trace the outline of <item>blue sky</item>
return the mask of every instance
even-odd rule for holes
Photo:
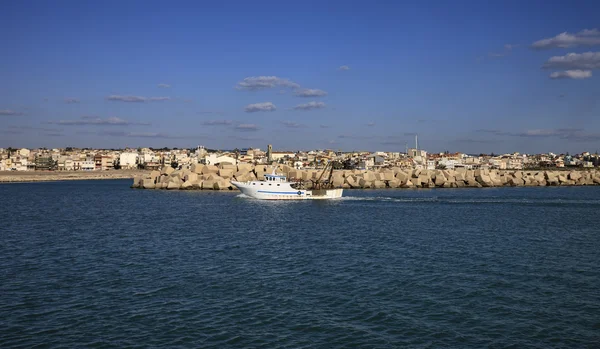
[[[119,1],[88,2],[76,1],[6,1],[0,3],[0,147],[131,147],[146,146],[193,147],[200,144],[211,148],[264,147],[269,143],[279,150],[320,149],[404,151],[406,142],[412,145],[417,132],[422,147],[430,151],[495,152],[594,152],[600,148],[600,29],[598,2],[500,1],[490,4],[481,1],[449,2],[445,1],[403,2],[296,2],[274,1],[185,2]]]

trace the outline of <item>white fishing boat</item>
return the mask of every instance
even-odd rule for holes
[[[243,182],[231,181],[244,195],[257,199],[272,200],[284,200],[331,199],[340,198],[343,192],[343,188],[332,188],[331,184],[331,174],[328,181],[322,180],[323,175],[327,169],[327,166],[321,175],[317,180],[313,182],[311,189],[305,189],[305,184],[301,181],[291,182],[287,180],[286,176],[282,174],[276,174],[274,169],[272,174],[264,174],[264,180]]]

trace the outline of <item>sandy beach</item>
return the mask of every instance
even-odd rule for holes
[[[150,171],[130,170],[110,170],[108,171],[0,171],[0,183],[29,182],[52,181],[79,180],[94,180],[117,179],[130,179],[136,176],[144,175]]]

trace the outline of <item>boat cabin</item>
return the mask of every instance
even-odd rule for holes
[[[286,176],[281,175],[269,174],[264,174],[265,181],[268,182],[277,182],[281,183],[282,182],[286,182]]]

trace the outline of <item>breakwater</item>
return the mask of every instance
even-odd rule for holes
[[[462,169],[454,170],[431,170],[388,168],[374,171],[358,170],[337,170],[333,172],[332,181],[334,187],[351,189],[416,188],[449,188],[472,187],[529,186],[567,186],[600,185],[600,170],[593,169],[585,170],[579,169],[570,171],[566,170],[489,170],[485,169],[471,170]],[[263,179],[265,173],[272,173],[274,166],[245,164],[233,165],[225,164],[218,166],[195,164],[190,169],[178,170],[168,167],[160,171],[153,171],[147,174],[134,177],[132,187],[144,189],[193,190],[231,190],[236,189],[231,183],[232,179],[243,182]],[[285,174],[290,181],[303,181],[309,189],[312,183],[320,176],[322,170],[297,170],[284,165],[278,165],[275,172]]]

